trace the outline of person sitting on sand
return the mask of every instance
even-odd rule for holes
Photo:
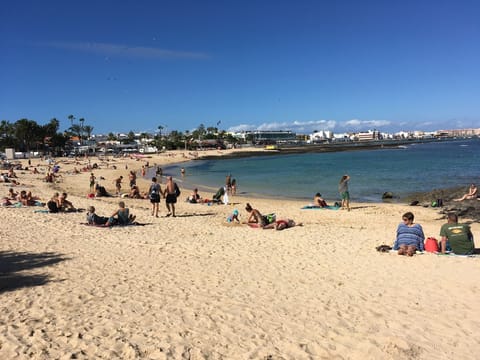
[[[197,203],[201,202],[201,197],[198,193],[198,189],[196,188],[195,188],[190,196],[187,198],[187,202],[192,203]]]
[[[138,186],[137,185],[133,185],[130,190],[129,194],[128,195],[129,198],[139,199],[143,198],[141,194]]]
[[[108,220],[108,222],[104,225],[108,226],[117,225],[128,225],[133,223],[136,217],[135,215],[131,214],[129,214],[129,208],[125,208],[125,204],[122,200],[118,204],[119,208],[114,212]]]
[[[325,200],[323,199],[321,194],[320,193],[316,193],[314,197],[313,203],[314,201],[314,206],[322,207],[322,208],[327,206],[327,204]]]
[[[86,215],[87,223],[90,225],[104,225],[108,222],[109,218],[102,216],[98,216],[95,212],[95,207],[93,206],[88,206],[88,211]]]
[[[110,194],[106,191],[105,187],[97,183],[95,186],[95,196],[98,197],[110,196]]]
[[[68,200],[67,199],[67,194],[68,193],[64,192],[58,196],[58,200],[59,210],[62,211],[74,211],[76,210],[72,203]]]
[[[57,192],[55,192],[50,200],[46,204],[48,208],[50,213],[57,213],[60,211],[59,198],[59,193]]]
[[[15,192],[13,188],[9,188],[8,194],[7,197],[9,200],[13,200],[17,199],[18,195],[19,194]]]
[[[473,199],[477,198],[478,194],[478,190],[475,184],[472,183],[469,188],[469,192],[461,197],[462,198],[455,199],[452,201],[461,201],[469,199]]]
[[[425,238],[423,230],[421,225],[414,223],[414,214],[411,212],[406,212],[402,217],[403,222],[398,225],[396,239],[394,243],[393,249],[398,251],[398,255],[404,255],[413,256],[417,250],[424,251],[424,242]]]
[[[279,219],[272,223],[264,226],[263,225],[263,229],[269,229],[282,230],[288,228],[290,228],[296,226],[303,226],[303,223],[296,223],[294,220],[290,219]]]
[[[8,170],[8,175],[6,175],[10,178],[18,178],[15,172],[13,167],[10,167],[9,172]]]
[[[36,202],[37,198],[34,198],[31,192],[29,191],[22,190],[18,196],[17,195],[17,200],[24,206],[34,206]]]
[[[451,248],[453,253],[459,255],[466,255],[473,254],[475,248],[474,243],[473,235],[469,225],[465,224],[458,223],[458,216],[452,212],[447,215],[447,223],[442,226],[440,231],[441,241],[441,252],[445,253],[447,246],[447,241]]]
[[[249,214],[248,218],[247,223],[256,223],[263,227],[267,225],[267,221],[263,215],[256,209],[252,208],[250,204],[248,203],[247,202],[245,209]]]

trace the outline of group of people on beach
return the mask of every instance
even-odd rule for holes
[[[475,250],[474,239],[469,224],[458,223],[458,216],[454,213],[447,214],[447,223],[442,225],[440,231],[441,241],[438,243],[432,236],[426,240],[433,242],[432,248],[427,250],[434,252],[440,251],[443,254],[450,251],[457,255],[468,255],[473,254]],[[413,256],[417,251],[424,251],[427,245],[422,227],[419,223],[414,223],[414,214],[411,212],[406,212],[402,217],[402,222],[397,226],[396,239],[392,249],[397,251],[399,255]]]

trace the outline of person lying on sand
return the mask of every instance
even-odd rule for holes
[[[282,230],[288,228],[290,228],[296,226],[303,226],[303,223],[296,223],[294,220],[290,219],[279,219],[272,223],[264,226],[263,225],[263,229],[269,229]]]

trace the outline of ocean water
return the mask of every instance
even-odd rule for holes
[[[401,198],[412,193],[465,185],[466,191],[469,184],[473,182],[480,183],[480,139],[476,139],[456,140],[412,144],[396,148],[339,152],[333,153],[316,153],[285,155],[263,156],[235,159],[199,160],[164,168],[164,173],[174,176],[178,182],[188,187],[198,186],[204,196],[209,196],[209,192],[213,193],[225,183],[225,177],[229,174],[237,180],[239,194],[246,194],[255,196],[306,199],[311,199],[315,193],[319,192],[328,200],[339,200],[338,183],[343,174],[349,174],[351,178],[349,186],[352,201],[381,202],[382,193],[389,191]],[[180,176],[180,167],[185,167],[186,173],[185,177]]]

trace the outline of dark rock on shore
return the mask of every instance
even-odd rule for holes
[[[435,189],[429,192],[421,193],[415,193],[405,198],[405,202],[410,203],[414,201],[418,201],[418,206],[432,206],[432,202],[436,202],[441,198],[443,202],[443,206],[438,208],[439,209],[439,213],[445,215],[452,212],[457,214],[461,218],[469,218],[476,222],[480,222],[480,201],[476,199],[460,201],[458,202],[452,200],[458,198],[459,198],[469,191],[467,186],[463,186],[459,187],[444,189]]]

